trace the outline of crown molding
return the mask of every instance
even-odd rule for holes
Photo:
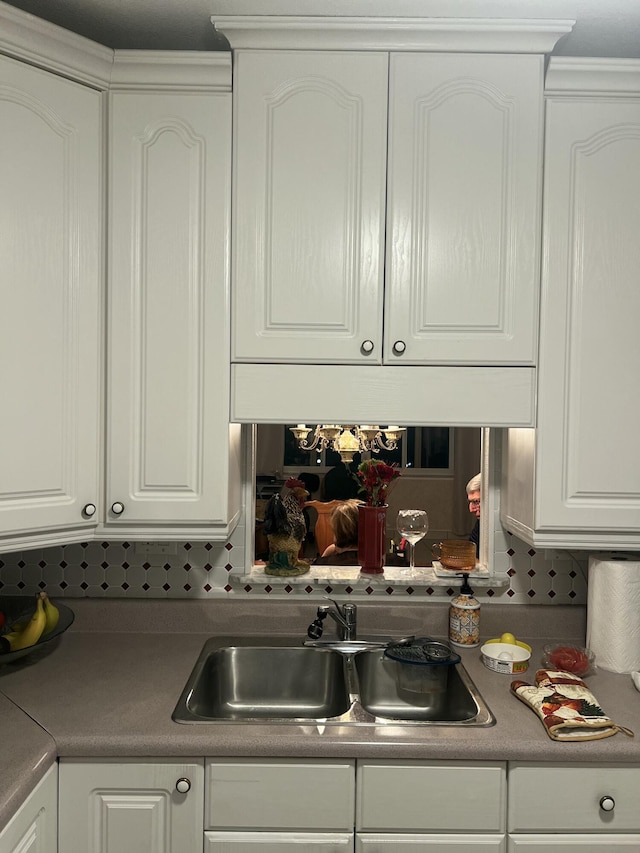
[[[110,91],[155,91],[227,93],[231,92],[232,82],[232,61],[230,52],[121,50],[115,50],[110,83]]]
[[[306,49],[327,50],[340,49],[377,50],[550,53],[560,37],[571,31],[575,22],[571,19],[459,18],[305,16],[237,15],[224,16],[216,15],[211,18],[214,29],[226,37],[233,49],[249,48],[268,49]]]
[[[545,81],[545,97],[570,97],[574,95],[623,96],[640,96],[640,59],[575,58],[571,57],[554,57],[550,60]]]
[[[113,59],[113,50],[6,4],[0,1],[0,53],[29,63],[81,83],[103,90],[108,87]]]

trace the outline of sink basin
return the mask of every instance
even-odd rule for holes
[[[210,651],[205,647],[184,691],[173,718],[180,722],[189,722],[218,720],[313,719],[337,717],[349,710],[350,704],[345,673],[345,658],[337,651],[302,647],[234,646]]]
[[[495,721],[461,664],[449,667],[446,689],[429,691],[422,693],[402,689],[398,686],[396,674],[397,667],[402,665],[386,658],[381,650],[364,652],[353,658],[359,686],[359,699],[363,709],[375,717],[442,724],[490,725]]]
[[[227,646],[222,639],[213,638],[206,642],[172,715],[174,721],[182,723],[258,723],[281,724],[309,721],[343,725],[409,725],[490,726],[496,721],[462,665],[451,666],[445,690],[440,692],[416,693],[399,689],[394,669],[397,664],[385,657],[383,648],[369,648],[356,644],[336,644],[337,648],[305,646],[280,639],[278,645],[268,638],[258,645],[253,637]]]

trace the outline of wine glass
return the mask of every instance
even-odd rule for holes
[[[429,528],[428,516],[426,511],[417,509],[400,509],[397,516],[396,527],[401,537],[408,541],[410,549],[410,572],[413,572],[415,565],[415,544],[425,536]]]

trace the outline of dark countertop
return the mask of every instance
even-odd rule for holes
[[[0,831],[11,816],[19,807],[55,760],[57,754],[55,742],[39,725],[32,720],[10,700],[0,693],[0,780]]]
[[[496,725],[484,729],[443,726],[250,724],[177,724],[170,717],[204,642],[212,635],[276,635],[302,639],[316,611],[313,602],[266,601],[130,602],[83,600],[69,603],[77,614],[74,624],[62,637],[20,665],[0,666],[0,779],[0,828],[38,779],[56,757],[168,757],[239,756],[319,757],[575,762],[640,763],[640,696],[630,677],[600,670],[586,680],[597,699],[614,721],[637,732],[635,739],[619,733],[607,739],[577,743],[556,743],[548,737],[539,718],[509,692],[512,676],[494,673],[483,666],[478,648],[461,650],[463,664],[495,716]],[[584,636],[584,615],[581,608],[514,606],[483,606],[482,641],[508,630],[533,645],[532,663],[522,680],[533,681],[545,636],[578,643]],[[397,605],[359,604],[360,633],[446,636],[446,609],[441,604]]]

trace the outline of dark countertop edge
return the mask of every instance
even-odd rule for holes
[[[52,737],[9,699],[0,693],[0,730],[3,734],[0,755],[0,778],[11,780],[11,785],[0,797],[0,833],[8,823],[49,769],[56,762],[58,755],[56,745]]]

